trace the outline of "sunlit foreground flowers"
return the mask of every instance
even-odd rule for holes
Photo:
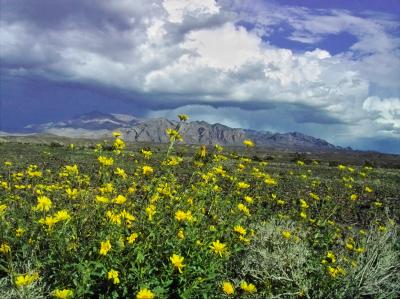
[[[55,298],[64,299],[73,298],[74,294],[75,293],[71,290],[67,289],[61,289],[63,290],[55,289],[52,294]]]
[[[188,115],[180,115],[178,125],[164,132],[170,141],[165,151],[150,147],[131,150],[122,132],[114,132],[113,140],[80,150],[78,145],[57,149],[43,148],[43,160],[31,162],[30,158],[0,161],[0,286],[0,297],[13,296],[28,298],[36,296],[59,298],[136,298],[140,299],[167,298],[267,298],[276,296],[294,298],[353,298],[359,295],[373,297],[383,293],[388,298],[395,298],[399,289],[399,251],[396,243],[399,216],[388,198],[394,197],[399,188],[384,184],[383,173],[370,167],[347,166],[342,164],[331,168],[318,162],[296,160],[288,164],[249,158],[255,156],[255,141],[244,139],[242,152],[225,151],[221,145],[175,148],[185,137],[183,131]]]
[[[186,266],[183,262],[184,261],[184,257],[180,256],[176,254],[173,254],[170,258],[170,260],[174,268],[178,269],[179,272],[182,273],[182,269]]]
[[[137,292],[136,299],[151,299],[155,298],[155,294],[150,290],[146,289],[141,289],[138,293]]]

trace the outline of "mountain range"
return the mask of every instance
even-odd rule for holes
[[[131,115],[96,112],[91,112],[63,121],[29,125],[24,128],[32,133],[41,133],[50,134],[67,137],[97,139],[110,137],[112,132],[118,130],[123,134],[123,138],[127,141],[134,142],[146,142],[163,143],[168,142],[168,137],[165,129],[177,127],[178,122],[164,118],[157,118],[143,119],[135,117]],[[255,142],[258,146],[281,149],[294,150],[317,151],[333,151],[352,150],[349,148],[344,148],[331,144],[324,140],[303,134],[298,132],[280,133],[274,133],[267,131],[261,131],[237,128],[232,128],[218,123],[212,124],[202,121],[193,121],[181,123],[180,132],[184,139],[184,143],[189,144],[198,144],[213,145],[218,144],[226,146],[242,146],[244,139],[250,139]]]

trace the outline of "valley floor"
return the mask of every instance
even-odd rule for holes
[[[231,148],[188,146],[169,144],[126,144],[118,136],[97,144],[93,141],[61,139],[3,139],[0,148],[0,298],[142,298],[335,298],[397,298],[400,294],[399,202],[400,186],[399,156],[373,153],[297,153],[253,147]]]

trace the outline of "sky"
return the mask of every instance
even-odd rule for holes
[[[67,119],[91,111],[132,114],[138,117],[167,117],[173,119],[180,113],[187,113],[192,120],[204,120],[211,123],[221,123],[229,126],[277,132],[300,132],[324,139],[334,144],[364,150],[375,150],[391,153],[400,153],[400,0],[329,0],[285,0],[279,1],[257,0],[47,0],[0,0],[0,130],[18,130],[29,124]]]

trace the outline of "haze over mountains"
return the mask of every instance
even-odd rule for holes
[[[111,137],[111,132],[117,130],[122,132],[125,140],[133,142],[146,142],[163,143],[168,142],[168,137],[165,132],[167,128],[175,128],[178,122],[163,118],[143,119],[137,118],[131,115],[96,112],[91,112],[69,120],[39,124],[33,124],[26,127],[30,132],[37,133],[53,134],[59,136],[79,138],[91,138],[95,139]],[[282,133],[274,133],[267,131],[260,131],[237,128],[232,128],[218,123],[213,125],[203,121],[194,121],[190,122],[182,123],[180,131],[184,138],[184,143],[191,144],[202,144],[211,145],[218,144],[226,146],[241,146],[244,139],[252,139],[258,146],[296,150],[323,151],[331,151],[346,150],[343,148],[329,143],[325,140],[302,134],[298,132]]]

